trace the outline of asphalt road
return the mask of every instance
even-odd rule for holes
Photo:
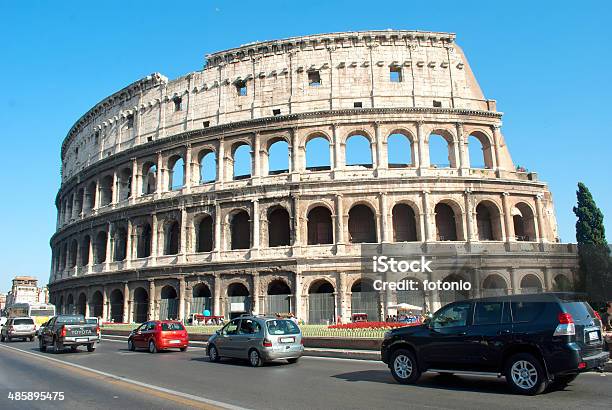
[[[153,408],[222,407],[234,406],[255,409],[324,409],[431,408],[440,409],[511,408],[532,409],[553,408],[609,408],[612,401],[612,374],[585,373],[564,390],[550,392],[534,397],[516,396],[508,391],[503,379],[461,376],[445,377],[425,373],[418,385],[405,386],[395,383],[385,365],[380,362],[304,357],[296,364],[274,363],[261,368],[252,368],[240,361],[225,360],[220,363],[209,363],[202,348],[191,348],[186,352],[164,352],[154,355],[144,352],[129,352],[125,343],[105,340],[94,353],[87,353],[84,349],[74,353],[40,353],[35,342],[17,342],[0,344],[0,408]],[[8,391],[64,391],[65,402],[12,402],[7,399]],[[64,364],[46,360],[40,357],[61,360]],[[85,369],[93,369],[105,374],[93,374]],[[68,363],[79,365],[79,369],[68,367]]]

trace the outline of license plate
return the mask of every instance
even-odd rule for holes
[[[588,333],[588,337],[589,341],[599,340],[599,332],[597,331],[593,331]]]
[[[296,340],[295,339],[294,337],[283,337],[285,338],[280,338],[280,342],[283,343],[292,343]]]
[[[173,344],[177,344],[181,342],[180,340],[170,340],[169,343]]]
[[[75,338],[76,342],[87,342],[90,340],[86,338],[76,338],[76,340]]]

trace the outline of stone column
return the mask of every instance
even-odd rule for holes
[[[127,222],[126,246],[126,260],[125,264],[128,269],[131,265],[131,262],[133,258],[133,225],[131,219],[128,219]]]
[[[156,263],[156,261],[158,254],[158,225],[157,214],[153,213],[152,215],[151,234],[151,255],[150,255],[154,264]]]
[[[465,217],[465,240],[469,242],[473,241],[478,240],[477,233],[474,228],[474,210],[472,204],[471,197],[472,191],[468,189],[464,191]]]
[[[130,295],[129,289],[128,282],[124,282],[123,299],[123,322],[126,323],[131,323],[129,311]]]
[[[463,123],[458,122],[456,125],[457,138],[459,146],[459,167],[463,172],[467,172],[470,167],[469,157],[468,152],[468,142],[464,135]]]
[[[435,214],[431,211],[429,202],[429,191],[423,191],[423,195],[422,199],[423,201],[422,222],[423,231],[422,232],[422,240],[425,242],[435,241]],[[432,215],[434,218],[433,225],[431,221]]]
[[[344,162],[342,159],[342,145],[340,139],[341,138],[338,134],[338,123],[333,123],[332,127],[334,154],[334,159],[332,168],[335,172],[344,168]]]
[[[340,317],[343,323],[347,323],[350,319],[350,312],[347,306],[346,283],[346,272],[338,272],[337,277],[338,278],[337,282],[338,286],[336,290],[337,294],[337,305],[336,315]]]
[[[547,242],[546,236],[544,216],[544,211],[542,201],[543,193],[538,193],[535,198],[537,215],[537,224],[538,238],[540,243],[544,243]]]
[[[259,183],[259,178],[261,174],[261,164],[260,141],[260,134],[256,131],[253,135],[252,152],[252,176],[251,180],[253,185]]]
[[[157,164],[156,187],[156,197],[159,197],[166,187],[165,182],[165,173],[163,169],[163,159],[162,152],[158,150],[157,155]]]
[[[93,210],[96,211],[99,209],[100,201],[100,181],[98,177],[95,182],[95,190],[94,199]]]
[[[511,289],[509,289],[507,293],[510,294],[520,294],[520,285],[519,278],[517,274],[516,269],[515,267],[510,267],[508,270],[510,278],[510,283]]]
[[[252,202],[252,248],[256,253],[260,247],[260,220],[259,207],[259,203],[258,199],[253,199]]]
[[[258,272],[254,272],[253,277],[252,275],[253,285],[253,293],[252,291],[253,297],[253,314],[259,314],[264,312],[261,308],[260,303],[260,277]]]
[[[423,121],[417,121],[416,124],[417,137],[419,156],[419,168],[421,173],[430,166],[429,154],[429,150],[427,145],[425,141],[425,137],[423,134]]]
[[[345,244],[344,226],[343,197],[340,193],[335,195],[336,203],[336,236],[335,241],[337,245],[341,245]]]
[[[213,251],[218,253],[222,250],[221,237],[222,223],[221,212],[221,208],[219,204],[215,204],[214,237],[214,244]]]
[[[296,271],[295,275],[294,302],[293,309],[293,313],[300,319],[304,318],[299,316],[302,315],[303,302],[302,297],[302,277],[300,273]]]
[[[513,220],[509,203],[509,192],[503,192],[502,197],[502,202],[504,215],[504,219],[506,238],[504,239],[508,242],[512,242],[516,241],[514,229]]]
[[[113,238],[114,232],[112,223],[108,222],[107,234],[107,238],[105,258],[105,270],[108,271],[109,269],[109,264],[110,264],[112,260],[113,250],[112,252],[113,242]]]
[[[184,175],[184,187],[186,192],[190,192],[193,183],[192,178],[192,166],[193,168],[192,159],[192,148],[191,144],[187,144],[186,148],[185,159],[184,168],[185,166]]]
[[[112,204],[116,204],[118,201],[118,190],[119,192],[118,185],[118,176],[116,168],[113,173],[113,179],[112,183],[111,202]]]
[[[298,129],[299,128],[296,127],[291,129],[291,149],[289,165],[291,173],[298,173],[302,168],[300,163],[301,159],[299,154]]]
[[[180,322],[184,321],[185,317],[185,304],[186,292],[185,279],[183,275],[179,279],[179,301],[178,318]]]
[[[219,275],[217,274],[214,278],[214,283],[213,302],[214,300],[213,307],[213,313],[215,316],[219,316],[222,314],[221,297],[221,279]]]
[[[94,241],[93,236],[90,231],[89,238],[90,236],[89,245],[88,262],[87,273],[91,273],[92,271],[93,266],[94,262],[94,249],[93,245]]]
[[[389,232],[387,202],[387,194],[382,192],[379,193],[380,218],[379,223],[380,227],[379,230],[380,234],[377,240],[385,243],[389,242]]]
[[[133,201],[139,195],[141,191],[140,188],[140,182],[139,184],[140,179],[138,169],[138,163],[136,158],[132,158],[131,160],[132,164],[132,181],[130,189],[130,197]]]
[[[225,172],[225,147],[224,140],[221,138],[219,141],[217,157],[217,181],[222,184],[225,179],[224,170]]]
[[[85,317],[89,317],[91,316],[90,311],[90,303],[91,293],[89,288],[86,288],[86,291],[85,291],[87,299],[86,298],[85,309]]]
[[[108,309],[108,292],[107,287],[108,286],[104,285],[102,294],[103,298],[102,305],[102,321],[107,321],[109,320]]]
[[[376,156],[377,159],[376,168],[380,169],[384,169],[388,168],[388,160],[387,145],[384,140],[384,136],[381,136],[380,129],[381,124],[380,121],[375,121],[374,124],[376,144],[377,155]]]
[[[500,126],[501,125],[497,124],[492,126],[494,145],[494,155],[492,155],[493,168],[495,169],[499,169],[500,167],[500,138],[501,140],[500,131]]]
[[[180,258],[179,256],[180,261],[184,262],[186,261],[187,245],[187,210],[183,207],[181,209],[180,236],[179,247]]]
[[[155,288],[155,284],[153,279],[149,279],[149,301],[148,316],[148,320],[154,320],[155,316],[155,300],[156,296],[155,293],[156,289]]]

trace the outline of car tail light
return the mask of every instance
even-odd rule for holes
[[[575,335],[575,326],[572,315],[568,313],[559,313],[558,318],[559,323],[554,332],[554,336],[570,336]]]
[[[272,341],[271,341],[268,339],[264,339],[263,342],[263,346],[266,347],[272,347]]]
[[[96,333],[99,334],[100,334],[100,326],[97,326],[96,329]]]
[[[595,311],[594,310],[594,314],[596,318],[600,321],[602,321],[602,319],[599,313]]]
[[[66,329],[65,325],[63,326],[62,327],[60,331],[60,337],[65,337],[66,335]]]
[[[582,369],[586,368],[586,362],[581,362],[580,364],[579,362],[578,369]]]
[[[300,340],[300,343],[303,347],[304,343],[304,339],[303,336]]]

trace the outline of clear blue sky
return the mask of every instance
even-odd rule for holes
[[[612,158],[610,99],[612,95],[611,2],[574,2],[570,5],[559,2],[487,2],[359,1],[307,1],[263,3],[231,1],[165,2],[148,0],[140,2],[113,1],[95,2],[3,2],[0,6],[0,77],[3,83],[0,99],[0,136],[3,144],[0,201],[3,228],[0,237],[0,291],[7,291],[14,274],[32,274],[47,282],[50,263],[49,237],[54,233],[56,217],[54,200],[59,184],[61,142],[74,121],[104,97],[155,71],[173,78],[202,67],[204,54],[254,41],[333,31],[394,28],[455,32],[487,97],[498,100],[498,110],[505,112],[503,130],[515,162],[537,172],[542,180],[547,181],[554,196],[561,239],[575,242],[573,206],[577,181],[585,181],[605,215],[608,233],[612,232]]]

